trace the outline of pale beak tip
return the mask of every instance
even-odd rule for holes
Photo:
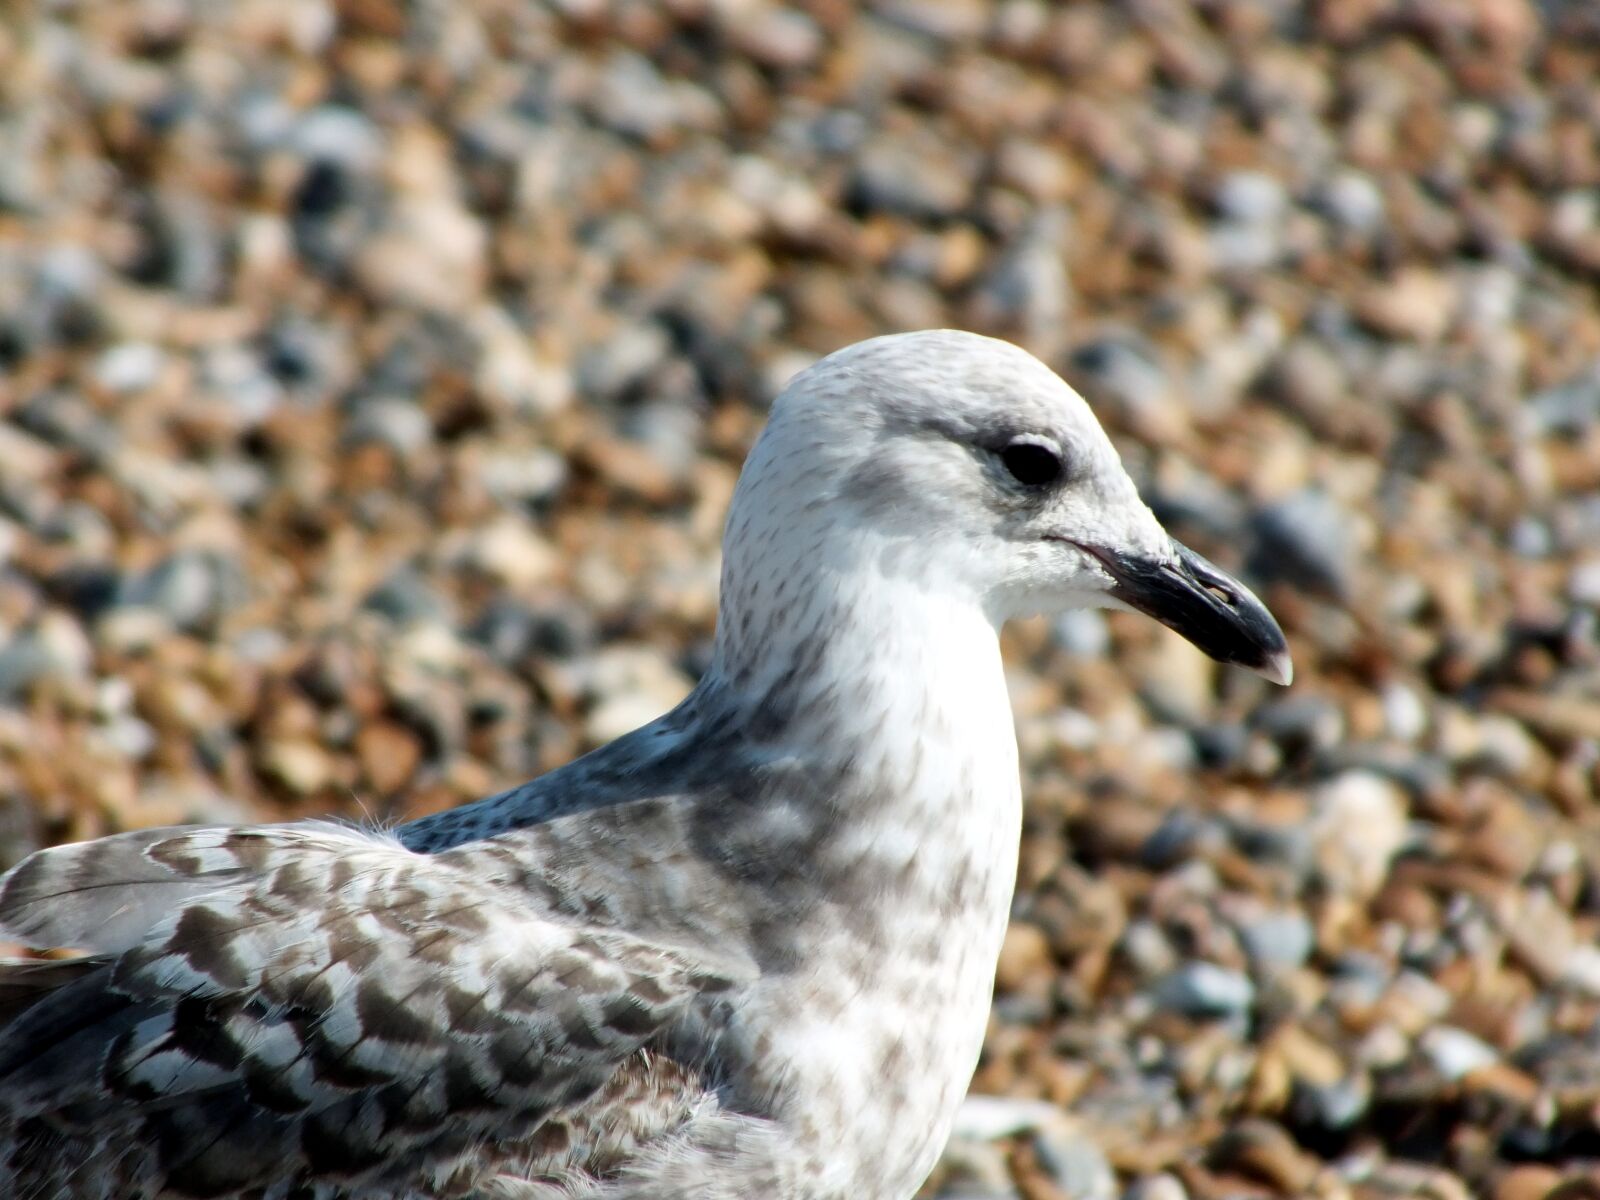
[[[1286,649],[1268,656],[1259,666],[1251,668],[1256,673],[1269,681],[1282,686],[1288,686],[1293,682],[1294,669],[1291,657]]]

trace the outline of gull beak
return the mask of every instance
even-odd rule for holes
[[[1174,630],[1217,661],[1244,667],[1275,683],[1288,686],[1294,671],[1283,632],[1262,602],[1240,582],[1188,547],[1171,539],[1171,556],[1158,559],[1132,555],[1080,543],[1081,548],[1095,556],[1115,580],[1109,595],[1127,607],[1147,615]]]

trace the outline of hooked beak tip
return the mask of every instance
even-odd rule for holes
[[[1074,543],[1100,560],[1115,582],[1110,597],[1167,625],[1218,661],[1241,666],[1279,685],[1287,686],[1293,679],[1293,667],[1283,632],[1263,603],[1238,581],[1192,550],[1173,539],[1170,555],[1145,557]]]
[[[1287,649],[1268,656],[1259,666],[1251,668],[1257,674],[1271,682],[1283,686],[1290,686],[1294,677],[1294,666]]]

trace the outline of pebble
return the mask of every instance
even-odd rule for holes
[[[691,684],[681,673],[661,656],[642,647],[633,649],[617,647],[600,652],[584,666],[588,689],[595,700],[583,727],[590,742],[597,745],[610,741],[668,711],[688,694]]]
[[[1385,202],[1381,191],[1368,174],[1355,170],[1340,170],[1333,173],[1316,192],[1316,201],[1343,230],[1360,235],[1371,235],[1381,230],[1386,213]]]
[[[452,615],[450,603],[423,575],[411,568],[401,568],[393,573],[365,597],[362,606],[398,625],[405,625],[449,620]]]
[[[1600,369],[1591,368],[1587,372],[1539,392],[1529,398],[1527,408],[1542,431],[1579,438],[1600,423]]]
[[[755,61],[772,68],[791,69],[802,67],[814,61],[824,46],[823,34],[813,19],[805,13],[782,7],[761,5],[733,10],[731,36],[735,44]]]
[[[283,133],[294,150],[305,159],[315,162],[331,162],[355,170],[371,170],[378,166],[383,156],[384,134],[368,115],[356,109],[336,104],[323,104],[309,109]]]
[[[1035,925],[1014,921],[1009,927],[1002,945],[996,976],[996,987],[1003,992],[1022,987],[1042,971],[1048,971],[1051,958],[1049,940],[1046,934]]]
[[[98,357],[93,369],[95,382],[101,387],[112,392],[136,392],[152,385],[157,379],[165,358],[163,351],[158,345],[144,341],[130,341],[111,346]]]
[[[432,423],[425,412],[414,401],[401,397],[374,396],[358,402],[346,420],[343,441],[346,449],[353,449],[367,443],[374,443],[385,446],[402,456],[414,454],[430,444],[433,439]]]
[[[1319,873],[1331,888],[1363,899],[1374,895],[1387,876],[1390,862],[1405,843],[1408,834],[1406,802],[1397,786],[1370,772],[1349,771],[1318,787],[1313,796],[1312,834]]]
[[[1450,327],[1460,302],[1456,287],[1450,279],[1432,270],[1420,266],[1403,269],[1396,278],[1373,283],[1355,298],[1355,313],[1380,335],[1426,343],[1438,342]]]
[[[176,629],[190,631],[213,626],[247,597],[248,587],[242,570],[232,557],[221,551],[179,552],[163,560],[147,571],[128,577],[117,590],[116,604],[133,608],[147,608],[158,612]]]
[[[1066,652],[1077,657],[1090,658],[1103,657],[1110,648],[1111,640],[1104,616],[1098,610],[1081,609],[1058,615],[1051,621],[1051,628],[1057,642]]]
[[[1267,912],[1239,922],[1238,930],[1252,964],[1258,972],[1269,975],[1298,968],[1306,962],[1314,949],[1315,933],[1310,921],[1303,913],[1296,911]]]
[[[1600,999],[1600,948],[1592,945],[1579,945],[1571,948],[1562,970],[1561,982],[1591,998]]]
[[[482,572],[491,579],[524,594],[553,577],[557,570],[558,560],[554,552],[527,519],[515,513],[506,513],[474,532],[466,542],[461,558],[464,563]]]
[[[1015,913],[977,1087],[1044,1109],[949,1151],[941,1194],[1055,1200],[1064,1195],[1502,1195],[1584,1187],[1581,1167],[1550,1177],[1595,1097],[1600,872],[1587,823],[1600,793],[1596,637],[1600,614],[1600,331],[1593,305],[1600,225],[1583,85],[1600,72],[1583,6],[1420,0],[1395,6],[1216,3],[567,3],[501,20],[466,4],[426,31],[403,5],[296,2],[204,19],[87,20],[75,7],[28,14],[2,51],[15,81],[0,120],[0,866],[36,844],[160,822],[402,816],[512,785],[671,706],[705,667],[713,630],[719,524],[738,465],[781,383],[839,344],[912,325],[961,325],[1023,342],[1068,376],[1093,404],[1153,509],[1179,537],[1259,589],[1289,633],[1298,675],[1288,692],[1208,662],[1148,620],[1097,611],[1010,627],[1004,639],[1028,806]]]
[[[307,740],[288,739],[267,744],[261,751],[259,765],[264,774],[297,796],[303,796],[320,790],[331,781],[333,772],[329,758],[319,746]]]
[[[1255,572],[1270,578],[1286,580],[1312,592],[1342,599],[1352,585],[1355,539],[1349,516],[1332,496],[1319,489],[1309,487],[1264,507],[1255,514],[1253,525],[1256,541],[1250,560]]]
[[[1454,1081],[1497,1062],[1499,1057],[1492,1047],[1463,1030],[1446,1025],[1436,1025],[1425,1030],[1418,1040],[1418,1046],[1437,1070],[1448,1080]]]
[[[0,696],[13,700],[24,699],[32,687],[42,681],[80,679],[87,676],[92,662],[92,648],[81,627],[63,612],[45,612],[34,625],[0,646]]]
[[[1298,1149],[1283,1128],[1266,1121],[1248,1119],[1232,1127],[1207,1148],[1207,1163],[1212,1169],[1236,1173],[1265,1184],[1279,1194],[1305,1194],[1316,1174],[1316,1167],[1306,1154]]]
[[[1427,729],[1428,717],[1425,703],[1415,690],[1396,682],[1391,682],[1382,689],[1381,694],[1386,731],[1396,740],[1409,743],[1417,741]]]
[[[1348,1130],[1355,1126],[1369,1111],[1372,1101],[1372,1090],[1364,1075],[1353,1075],[1330,1084],[1300,1083],[1294,1091],[1293,1111],[1306,1123],[1328,1130]]]
[[[1153,998],[1162,1006],[1184,1015],[1198,1017],[1216,1017],[1233,1015],[1248,1010],[1255,1001],[1255,989],[1247,975],[1206,962],[1191,962],[1184,965],[1158,982],[1153,990]]]
[[[1051,1182],[1075,1200],[1113,1200],[1118,1194],[1114,1173],[1104,1152],[1089,1133],[1071,1124],[1060,1122],[1042,1127],[1034,1136],[1033,1145],[1039,1164]]]
[[[1549,1200],[1562,1180],[1561,1172],[1556,1168],[1539,1164],[1525,1164],[1511,1169],[1502,1176],[1493,1193],[1492,1200]]]
[[[1216,663],[1191,643],[1179,637],[1164,637],[1156,640],[1147,652],[1126,665],[1138,682],[1146,703],[1164,724],[1189,726],[1202,724],[1214,714],[1217,671]],[[1175,751],[1181,763],[1191,747],[1186,738],[1182,750]]]
[[[1176,390],[1154,347],[1137,335],[1127,331],[1112,331],[1078,345],[1071,354],[1066,375],[1100,408],[1114,409],[1122,420],[1149,436],[1172,436],[1186,424]]]
[[[969,1095],[957,1111],[952,1132],[953,1137],[967,1141],[990,1142],[1032,1131],[1063,1118],[1056,1107],[1045,1102],[1018,1098],[980,1095]]]
[[[1253,713],[1254,729],[1271,739],[1286,756],[1292,759],[1317,759],[1338,745],[1346,736],[1347,726],[1344,714],[1338,706],[1323,697],[1306,693],[1292,694],[1270,700]]]
[[[938,157],[918,153],[915,148],[891,143],[873,143],[864,148],[858,161],[845,201],[866,213],[881,212],[918,219],[949,219],[961,212],[968,200],[967,186],[961,174],[944,170]]]
[[[1013,1184],[1005,1153],[1001,1147],[956,1136],[949,1143],[940,1166],[939,1181],[931,1193],[935,1200],[1015,1200],[1022,1195]]]
[[[1575,603],[1600,608],[1600,557],[1578,562],[1573,566],[1568,578],[1567,593]]]
[[[1171,1174],[1162,1173],[1138,1178],[1123,1192],[1123,1200],[1188,1200],[1189,1194],[1180,1179]]]
[[[599,400],[618,400],[628,390],[646,380],[660,365],[670,352],[670,340],[665,329],[657,321],[630,323],[579,359],[576,374],[576,385],[583,396]]]
[[[1170,940],[1157,924],[1144,920],[1136,920],[1129,923],[1123,931],[1119,946],[1120,951],[1128,960],[1137,978],[1154,979],[1167,975],[1176,968],[1178,956]]]

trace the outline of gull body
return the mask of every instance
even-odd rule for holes
[[[1014,615],[1107,603],[1150,611],[1214,655],[1288,682],[1282,634],[1248,591],[1170,539],[1140,499],[1086,404],[1023,350],[974,335],[939,330],[860,342],[800,374],[779,398],[739,480],[726,533],[714,663],[689,698],[661,719],[523,787],[383,833],[316,823],[145,831],[37,853],[0,880],[0,933],[33,946],[84,949],[80,960],[0,966],[0,1191],[23,1200],[557,1200],[735,1200],[906,1200],[932,1170],[978,1058],[1014,882],[1021,811],[1016,745],[995,634]]]

